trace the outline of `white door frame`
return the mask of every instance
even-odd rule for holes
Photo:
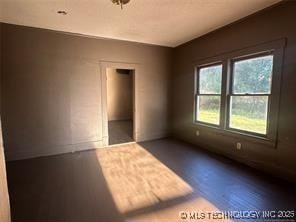
[[[133,114],[133,138],[136,143],[138,141],[139,117],[137,110],[138,110],[138,76],[139,64],[126,63],[120,62],[113,62],[103,61],[101,63],[100,61],[101,81],[102,111],[102,129],[103,143],[104,147],[109,145],[108,124],[108,117],[107,96],[107,68],[120,69],[128,69],[133,70],[132,78],[133,80]]]

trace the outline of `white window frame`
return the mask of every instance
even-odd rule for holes
[[[230,52],[202,60],[194,61],[194,71],[195,75],[194,88],[193,119],[193,124],[200,128],[240,138],[244,137],[256,142],[256,141],[260,140],[269,144],[275,147],[277,142],[277,134],[280,98],[282,71],[282,65],[283,61],[284,49],[286,43],[286,39],[280,39],[274,41]],[[230,111],[230,99],[232,95],[233,64],[237,61],[259,57],[271,54],[273,55],[273,68],[271,86],[271,90],[269,96],[267,126],[267,130],[266,134],[260,134],[248,131],[236,129],[229,127]],[[222,85],[221,94],[220,117],[220,124],[216,125],[203,122],[197,121],[197,100],[199,93],[199,72],[200,68],[212,66],[218,64],[222,64]]]
[[[222,76],[223,78],[223,63],[221,62],[215,62],[217,63],[213,63],[200,66],[197,68],[197,72],[195,78],[196,89],[195,92],[195,106],[194,119],[196,123],[203,125],[208,125],[213,127],[217,127],[219,128],[221,124],[221,111],[222,101],[221,103],[222,97],[222,79],[221,82],[221,90],[220,94],[208,94],[200,93],[199,86],[200,73],[200,69],[211,67],[215,66],[220,65],[222,66]],[[220,119],[218,124],[208,123],[209,122],[199,121],[198,118],[198,110],[199,104],[198,100],[199,96],[220,96]]]

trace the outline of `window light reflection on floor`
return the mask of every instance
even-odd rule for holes
[[[213,204],[201,197],[195,196],[193,188],[166,166],[146,150],[138,144],[134,143],[116,147],[101,149],[97,150],[97,157],[100,164],[111,194],[119,212],[129,217],[129,221],[169,221],[182,221],[179,217],[178,213],[185,210],[192,211],[202,210],[205,211],[219,211]],[[226,221],[224,220],[216,220],[219,221]]]

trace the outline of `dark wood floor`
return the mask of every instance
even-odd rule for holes
[[[147,222],[170,221],[184,221],[179,218],[179,211],[186,211],[222,212],[230,210],[296,210],[296,195],[295,186],[288,183],[261,173],[225,158],[214,155],[199,149],[189,144],[172,139],[162,139],[143,143],[124,145],[116,147],[55,156],[18,161],[8,163],[8,179],[11,202],[13,222],[106,222],[143,221]],[[240,221],[262,221],[245,219]],[[225,221],[209,219],[206,221]]]
[[[133,140],[133,121],[131,120],[118,120],[116,121],[109,121],[108,124],[109,143],[109,145],[119,144],[123,143],[132,142]]]

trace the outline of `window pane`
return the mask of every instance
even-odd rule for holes
[[[244,60],[238,61],[234,63],[233,80],[233,93],[238,94],[243,94],[247,93],[254,94],[266,94],[270,93],[271,85],[272,74],[273,60],[273,54],[268,56],[260,57]]]
[[[256,133],[262,134],[266,134],[267,126],[268,101],[268,96],[232,96],[231,101],[230,108],[231,106],[230,115],[230,128],[233,128]]]
[[[197,109],[197,120],[203,122],[212,124],[219,125],[220,119],[220,96],[198,96]]]
[[[213,66],[202,68],[200,69],[199,74],[199,93],[202,94],[219,94],[221,93],[221,89],[222,69],[222,65],[215,65],[217,66]]]

